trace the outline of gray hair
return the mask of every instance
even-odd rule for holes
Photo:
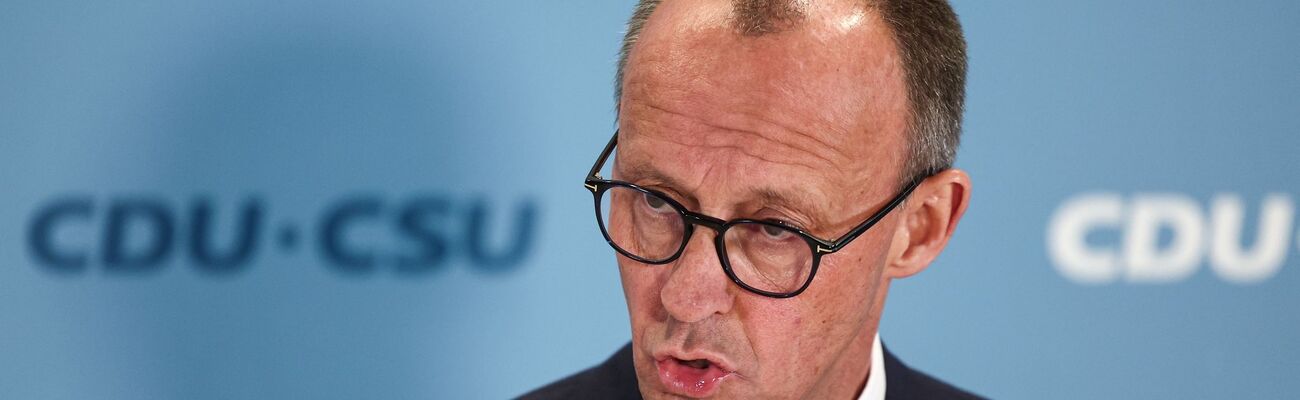
[[[955,160],[960,138],[967,66],[966,45],[958,18],[946,0],[861,0],[864,6],[879,13],[889,26],[901,56],[909,104],[908,155],[901,179],[906,182],[950,168]],[[778,31],[804,16],[798,4],[789,0],[733,0],[736,28],[740,34],[755,36]],[[662,0],[639,0],[628,22],[619,55],[615,83],[616,110],[621,101],[623,79],[629,56],[646,22]]]

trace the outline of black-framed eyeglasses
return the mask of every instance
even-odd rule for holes
[[[718,257],[727,276],[740,287],[760,295],[777,298],[788,298],[798,295],[810,285],[823,255],[837,252],[874,225],[906,199],[925,177],[915,179],[881,209],[838,239],[825,241],[798,228],[775,220],[735,219],[728,221],[687,210],[683,205],[663,193],[627,182],[602,178],[599,173],[616,146],[618,134],[617,130],[587,175],[584,186],[593,193],[598,224],[605,239],[617,252],[636,261],[649,264],[665,264],[676,260],[683,252],[697,224],[716,231],[714,242]]]

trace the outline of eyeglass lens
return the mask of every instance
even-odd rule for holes
[[[810,246],[798,233],[780,225],[755,222],[741,222],[728,225],[723,233],[723,251],[726,255],[728,264],[737,279],[753,288],[774,293],[792,293],[805,284],[811,271],[814,257]],[[666,263],[677,254],[686,237],[686,222],[680,210],[658,195],[622,186],[612,186],[601,195],[600,204],[602,227],[614,245],[623,251],[651,263]]]

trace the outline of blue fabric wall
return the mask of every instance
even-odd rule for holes
[[[142,1],[129,2],[5,2],[0,10],[0,397],[41,399],[416,398],[504,398],[598,362],[630,338],[613,253],[600,238],[581,178],[614,127],[611,90],[615,53],[631,1],[339,1]],[[958,2],[970,47],[969,102],[960,165],[974,175],[974,201],[948,251],[925,273],[894,285],[882,327],[885,342],[911,364],[976,391],[999,398],[1283,398],[1299,390],[1300,281],[1296,217],[1300,92],[1300,4],[1286,1]]]

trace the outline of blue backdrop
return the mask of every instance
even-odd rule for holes
[[[614,127],[611,88],[616,48],[633,2],[233,1],[145,1],[127,2],[8,1],[0,5],[0,370],[0,397],[25,399],[430,398],[500,398],[512,396],[602,360],[630,337],[612,252],[600,238],[581,178]],[[884,340],[909,363],[985,395],[1002,398],[1281,398],[1300,391],[1300,319],[1295,202],[1300,135],[1293,120],[1300,107],[1300,4],[1286,1],[958,2],[971,50],[967,123],[958,164],[975,178],[973,205],[948,250],[926,273],[894,284],[882,327]]]

